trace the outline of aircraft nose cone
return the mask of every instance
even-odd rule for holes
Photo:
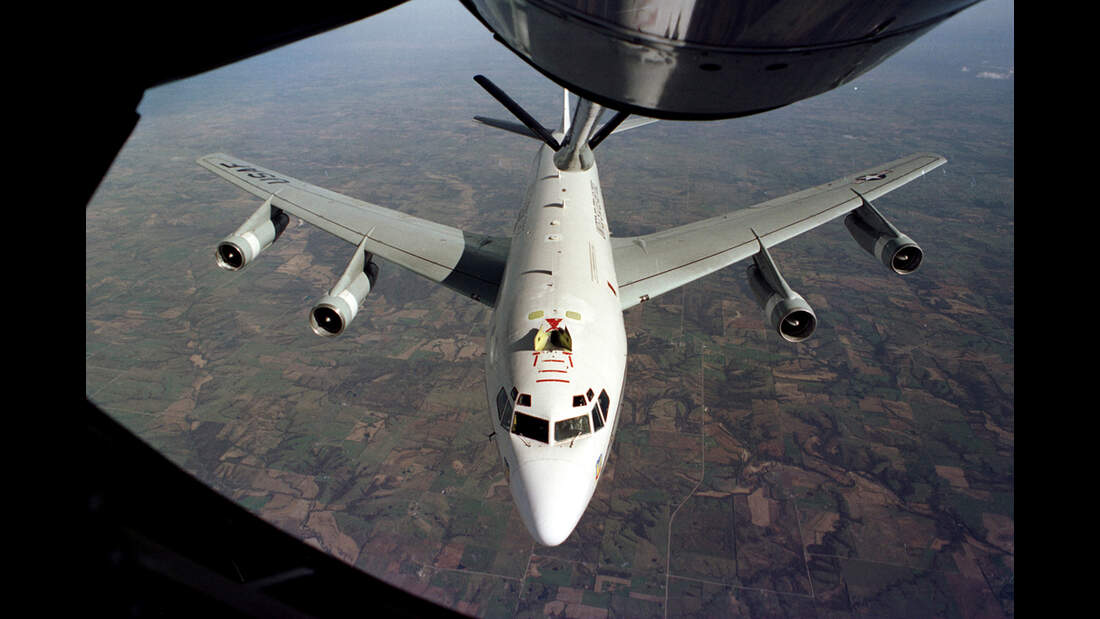
[[[590,478],[581,467],[571,462],[562,460],[537,460],[524,464],[520,469],[520,483],[512,486],[523,520],[530,533],[539,544],[556,547],[569,537],[584,512],[591,494]]]

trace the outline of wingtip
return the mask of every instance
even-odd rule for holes
[[[213,152],[201,156],[196,159],[196,162],[201,163],[208,160],[213,159],[231,159],[231,156],[223,152]]]
[[[938,153],[930,152],[919,152],[914,155],[919,156],[926,157],[932,159],[935,165],[941,165],[948,161],[946,157]]]

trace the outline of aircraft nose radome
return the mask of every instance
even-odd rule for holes
[[[548,546],[557,546],[566,540],[575,528],[587,505],[588,493],[588,478],[579,465],[563,460],[538,460],[524,464],[521,470],[526,501],[530,514],[521,514],[529,531],[538,543]]]

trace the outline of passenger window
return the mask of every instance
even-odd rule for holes
[[[605,390],[601,390],[598,400],[601,411],[604,413],[605,417],[609,416],[609,397]]]
[[[594,426],[594,431],[599,431],[604,425],[604,419],[602,414],[598,406],[594,405],[591,411],[593,424]]]
[[[517,402],[517,406],[521,406],[530,407],[531,405],[531,398],[530,394],[520,393]]]
[[[585,396],[583,395],[577,395],[573,396],[572,404],[574,407],[585,406],[587,403]]]
[[[555,425],[555,442],[560,442],[569,440],[584,434],[590,433],[589,418],[587,414],[576,417],[556,422]]]
[[[502,427],[506,428],[510,427],[513,409],[512,410],[512,405],[503,387],[502,387],[496,396],[498,412],[498,418]]]
[[[515,414],[512,426],[512,432],[518,435],[536,440],[545,443],[549,443],[549,424],[548,420],[534,417],[517,411]]]

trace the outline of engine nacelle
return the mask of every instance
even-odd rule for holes
[[[327,337],[335,336],[341,334],[356,316],[363,301],[373,288],[379,272],[379,266],[372,261],[370,254],[363,249],[366,239],[364,238],[344,273],[327,295],[323,296],[310,311],[310,326],[316,334]]]
[[[257,210],[253,215],[232,234],[221,241],[216,248],[216,258],[218,266],[229,271],[238,271],[246,266],[280,236],[288,225],[289,218],[284,211],[271,205],[270,197]]]
[[[749,283],[769,325],[773,327],[781,337],[790,342],[800,342],[811,336],[816,327],[816,316],[811,307],[801,295],[786,287],[786,292],[773,289],[766,279],[762,270],[755,263],[748,267]]]
[[[767,323],[772,326],[783,339],[792,342],[800,342],[810,337],[816,328],[817,321],[816,316],[811,307],[802,296],[792,290],[782,276],[767,250],[761,242],[761,250],[753,257],[753,263],[748,266],[748,280],[757,302],[763,311]]]
[[[911,238],[901,233],[868,201],[860,196],[863,204],[845,217],[844,223],[851,235],[862,248],[897,274],[904,275],[914,272],[920,265],[923,259],[923,251]]]

